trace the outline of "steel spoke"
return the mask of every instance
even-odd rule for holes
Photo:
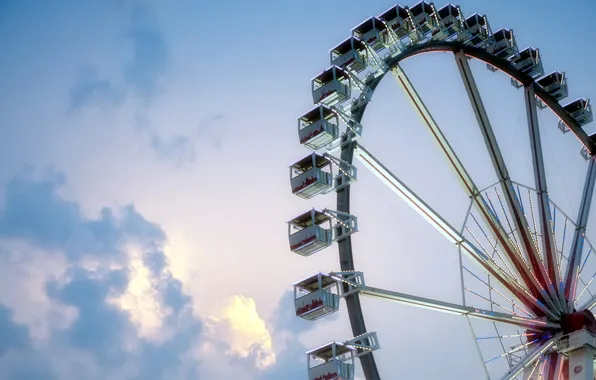
[[[593,296],[580,307],[579,310],[590,310],[596,307],[596,296]]]
[[[554,302],[555,292],[554,286],[547,273],[546,269],[539,256],[531,235],[531,229],[526,218],[521,209],[520,202],[517,196],[498,143],[489,120],[467,59],[463,52],[457,52],[455,56],[457,65],[485,142],[489,154],[502,189],[509,212],[515,224],[515,230],[531,266],[527,274],[538,282],[537,287],[544,298],[552,307],[556,306]],[[522,266],[519,270],[525,270]]]
[[[511,276],[504,270],[491,258],[462,236],[459,232],[437,213],[392,173],[377,159],[364,149],[361,144],[357,144],[354,151],[354,156],[358,159],[380,179],[385,183],[405,201],[409,205],[422,216],[451,242],[460,246],[463,252],[499,281],[501,285],[507,289],[527,307],[538,315],[540,309],[544,313],[550,312],[545,306],[528,292],[516,279]]]
[[[542,249],[546,265],[547,273],[553,287],[551,291],[552,296],[555,297],[555,303],[561,311],[564,310],[565,301],[563,291],[563,284],[558,271],[553,227],[549,201],[547,183],[538,118],[536,99],[533,86],[526,86],[524,90],[524,94],[529,132],[535,183],[538,201],[537,207],[538,209],[540,229],[542,233]]]
[[[569,256],[569,261],[565,278],[565,297],[568,303],[567,310],[572,312],[577,286],[577,280],[579,276],[579,269],[581,262],[586,227],[593,195],[594,191],[594,187],[596,180],[596,163],[594,158],[591,158],[589,163],[577,219],[577,224],[575,229]]]
[[[464,186],[468,195],[472,197],[486,224],[490,226],[493,233],[503,248],[536,301],[538,307],[543,313],[556,320],[557,317],[547,306],[542,303],[540,299],[548,298],[546,292],[528,265],[523,258],[520,252],[514,248],[510,239],[506,232],[500,224],[495,218],[494,214],[483,197],[479,193],[478,189],[439,127],[417,93],[415,89],[400,66],[397,65],[392,68],[392,73],[399,84],[404,90],[417,111],[446,156],[453,169]]]
[[[479,277],[466,267],[462,266],[465,271],[483,284],[488,288],[490,292],[494,292],[510,303],[513,309],[517,308],[529,317],[532,318],[533,316],[527,311],[519,305],[512,299],[508,297],[498,290],[493,286]],[[479,295],[473,291],[469,290],[464,286],[464,290],[467,290],[485,299],[487,299],[483,296]],[[499,305],[502,308],[506,310],[511,312],[512,314],[516,314],[515,311],[506,309]],[[493,303],[495,302],[489,299],[489,302]]]
[[[400,303],[424,308],[436,311],[479,319],[488,320],[519,326],[538,331],[553,328],[561,328],[558,323],[523,317],[466,306],[411,295],[367,286],[360,285],[356,287],[359,294],[389,300]]]
[[[547,352],[558,340],[562,335],[562,333],[559,333],[552,337],[542,344],[538,344],[529,352],[527,356],[514,366],[501,380],[512,380],[516,378],[525,369],[533,365],[535,361],[539,360],[541,356]]]

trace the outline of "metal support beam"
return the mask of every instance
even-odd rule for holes
[[[541,356],[545,353],[559,340],[562,334],[560,333],[548,339],[546,342],[536,345],[524,358],[512,368],[510,370],[501,380],[513,380],[527,368],[532,366],[536,360],[539,360]]]
[[[439,145],[465,189],[467,193],[472,199],[476,208],[478,209],[483,220],[491,229],[494,236],[500,245],[505,251],[509,259],[513,264],[518,273],[533,296],[541,305],[540,309],[551,318],[556,319],[553,313],[539,301],[545,297],[545,291],[538,280],[533,274],[531,269],[517,250],[513,246],[506,232],[503,227],[493,214],[484,198],[481,194],[460,160],[447,140],[406,75],[399,65],[392,67],[392,73],[398,83],[403,89],[435,140]]]
[[[565,304],[563,282],[560,276],[556,257],[557,251],[556,252],[554,233],[547,185],[546,174],[543,157],[541,139],[537,111],[537,103],[533,86],[525,86],[524,93],[532,156],[535,182],[535,187],[537,192],[540,229],[542,233],[542,251],[546,264],[548,275],[554,286],[552,293],[555,303],[560,311],[564,311]]]
[[[500,182],[510,214],[515,224],[515,230],[530,263],[531,269],[520,266],[521,271],[525,270],[530,278],[535,278],[537,288],[547,303],[554,307],[554,286],[548,277],[547,272],[537,252],[534,240],[531,234],[531,230],[523,212],[511,181],[510,176],[491,125],[466,57],[462,50],[455,53],[456,62],[483,137],[497,176]]]
[[[355,289],[359,294],[389,300],[403,304],[425,308],[431,310],[457,315],[466,316],[478,319],[500,322],[527,328],[532,330],[541,331],[561,327],[558,323],[528,318],[466,306],[411,295],[358,284],[353,284]]]
[[[364,355],[367,355],[381,348],[378,339],[376,332],[369,332],[353,338],[345,342],[345,344],[354,347],[357,351],[355,356],[360,357]]]
[[[358,336],[367,333],[367,328],[365,322],[359,297],[360,296],[356,293],[345,298],[349,316],[351,328],[354,336]],[[352,249],[351,236],[348,237],[338,242],[339,257],[341,269],[347,271],[353,271],[355,266]],[[373,353],[368,355],[364,355],[359,358],[366,380],[381,380],[380,374]],[[350,193],[351,185],[341,186],[337,193],[337,210],[349,214],[350,210]],[[353,149],[351,145],[356,142],[348,142],[348,136],[342,138],[342,143],[347,143],[347,149],[342,149],[341,158],[345,166],[344,170],[348,169],[347,165],[353,163]],[[344,290],[348,286],[344,284]]]
[[[546,355],[544,362],[544,371],[546,375],[544,378],[546,380],[558,380],[558,375],[560,370],[562,370],[563,356],[555,352],[551,352]]]
[[[578,308],[578,310],[592,310],[595,306],[596,308],[596,295],[595,295],[588,301]]]
[[[574,301],[577,288],[577,284],[582,256],[584,239],[591,204],[593,196],[596,179],[596,159],[590,158],[579,210],[578,212],[577,223],[570,250],[568,269],[565,275],[565,297],[568,303],[567,311],[571,312],[574,307]]]
[[[543,313],[548,314],[549,310],[532,296],[519,282],[500,267],[496,262],[481,251],[466,239],[460,233],[410,189],[382,164],[382,163],[359,144],[355,144],[354,155],[366,167],[382,181],[411,207],[422,216],[445,237],[452,243],[460,246],[463,252],[475,262],[480,265],[482,269],[495,277],[504,288],[508,290],[526,306],[534,312],[540,309]]]

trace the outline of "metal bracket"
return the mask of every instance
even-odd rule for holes
[[[328,274],[339,282],[337,283],[342,283],[348,285],[348,290],[343,291],[344,287],[340,287],[341,291],[340,297],[346,297],[354,293],[358,293],[361,287],[365,286],[365,284],[363,272],[351,271],[353,272],[346,271],[341,272],[331,272]]]
[[[360,335],[349,340],[344,343],[357,349],[355,356],[358,357],[368,354],[381,348],[378,340],[376,332],[369,332]]]
[[[389,25],[383,20],[380,21],[385,25],[387,32],[391,37],[392,43],[387,45],[387,49],[389,50],[389,57],[394,57],[400,54],[405,50],[405,46],[401,40]]]
[[[589,153],[587,148],[586,147],[582,147],[580,152],[582,156],[586,161],[590,159],[591,157],[590,153]],[[569,130],[570,129],[566,130],[569,131]]]
[[[384,74],[389,71],[389,67],[376,51],[370,47],[368,43],[364,42],[366,48],[369,56],[369,67],[371,70],[371,72],[379,72],[379,76],[380,75]]]
[[[324,156],[330,160],[336,166],[338,170],[338,174],[334,178],[335,184],[328,192],[333,190],[337,191],[357,180],[357,167],[340,158],[334,156],[328,153],[325,153]]]
[[[322,212],[335,220],[336,222],[333,226],[333,241],[340,241],[358,231],[357,217],[353,215],[344,212],[327,209],[323,209]]]
[[[370,102],[372,98],[373,93],[374,93],[372,89],[365,84],[358,76],[358,74],[351,69],[347,68],[343,69],[347,72],[350,77],[351,81],[356,88],[358,90],[364,95],[365,99],[366,102]]]
[[[362,125],[354,119],[345,110],[338,107],[333,106],[332,108],[340,119],[346,124],[347,129],[351,131],[358,137],[360,137],[362,132]]]

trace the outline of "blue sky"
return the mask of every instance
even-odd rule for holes
[[[394,4],[386,1],[235,1],[148,0],[68,1],[0,0],[0,190],[0,378],[8,380],[135,379],[305,379],[305,350],[331,340],[348,340],[350,332],[346,311],[312,325],[293,318],[289,284],[316,271],[337,269],[336,247],[307,259],[289,253],[285,221],[313,205],[334,208],[332,194],[307,203],[290,195],[287,166],[307,153],[297,142],[296,118],[312,107],[309,80],[329,65],[328,50],[347,37],[352,27]],[[354,194],[354,211],[362,227],[355,239],[356,262],[374,285],[459,303],[457,252],[371,175],[362,170]],[[595,98],[596,33],[591,25],[596,6],[592,0],[461,1],[463,13],[486,13],[494,31],[502,27],[514,28],[520,47],[539,46],[547,73],[558,68],[568,74],[571,100],[581,96]],[[386,378],[481,378],[482,370],[466,320],[365,299],[368,325],[379,332],[382,348],[377,357]],[[388,77],[380,86],[365,117],[363,144],[423,195],[439,211],[461,224],[467,201],[401,92]],[[479,182],[490,185],[492,172],[481,141],[452,57],[434,53],[405,61],[403,66]],[[505,74],[488,72],[481,63],[472,64],[513,175],[531,184],[521,91],[514,90]],[[574,215],[586,165],[572,136],[558,133],[555,117],[542,110],[541,123],[547,126],[549,175],[554,201]],[[441,364],[428,366],[429,358]]]

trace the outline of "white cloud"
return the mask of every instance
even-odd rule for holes
[[[48,338],[52,330],[68,328],[77,315],[76,309],[70,306],[63,305],[47,296],[45,287],[46,281],[63,276],[67,267],[67,262],[61,253],[44,250],[21,241],[11,240],[1,240],[0,247],[8,254],[0,255],[0,302],[14,311],[14,322],[28,326],[30,337],[36,340],[44,340]]]
[[[273,350],[271,335],[265,323],[259,315],[253,299],[240,295],[234,295],[224,300],[223,305],[219,307],[215,314],[208,316],[205,321],[205,338],[209,341],[202,346],[202,352],[216,354],[217,342],[223,342],[227,347],[225,354],[242,358],[253,358],[256,368],[263,369],[275,364],[276,356]]]
[[[160,301],[157,286],[158,282],[151,278],[150,270],[143,263],[141,249],[130,245],[126,250],[130,258],[128,266],[130,273],[130,279],[126,290],[120,297],[110,300],[121,308],[129,313],[131,320],[137,328],[137,332],[140,337],[153,341],[160,342],[167,338],[171,335],[171,331],[164,330],[164,319],[171,314],[171,310],[163,306]]]

